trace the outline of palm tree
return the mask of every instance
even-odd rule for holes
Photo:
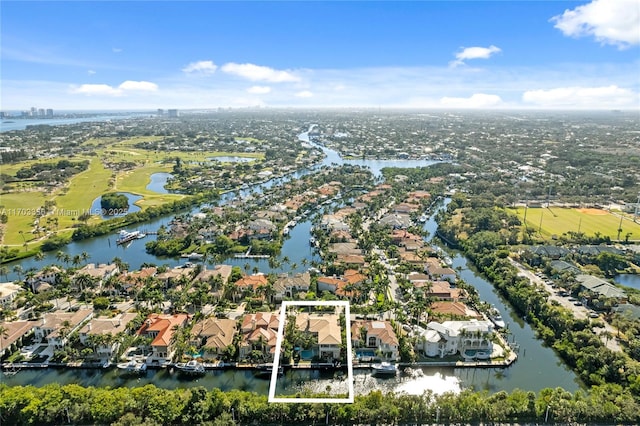
[[[78,267],[83,261],[82,256],[80,255],[74,255],[71,261],[71,263],[74,265],[72,266]]]
[[[37,261],[39,261],[43,260],[45,256],[43,252],[39,251],[41,252],[37,252],[34,257]]]
[[[5,280],[7,280],[9,271],[9,268],[6,266],[0,266],[0,276],[4,276],[5,278]]]
[[[20,265],[16,265],[13,267],[13,271],[18,277],[19,281],[22,281],[23,267]]]
[[[87,288],[93,288],[96,283],[96,279],[90,275],[85,273],[83,273],[78,275],[75,279],[75,283],[78,285],[81,292],[85,290]]]

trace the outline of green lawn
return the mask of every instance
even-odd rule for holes
[[[7,214],[8,220],[5,229],[5,234],[3,244],[10,245],[22,245],[24,241],[28,242],[36,237],[31,232],[33,229],[33,224],[36,219],[36,211],[44,205],[45,197],[43,193],[34,191],[35,192],[24,192],[18,193],[0,194],[0,210]],[[21,235],[20,231],[24,232]]]
[[[88,169],[70,179],[66,193],[56,196],[55,200],[60,211],[58,214],[59,220],[59,228],[64,228],[72,226],[79,215],[90,210],[92,202],[98,197],[103,194],[110,191],[108,183],[112,174],[111,170],[105,169],[99,157],[93,157]]]
[[[603,236],[607,236],[614,240],[618,239],[618,227],[623,228],[619,238],[624,239],[627,233],[631,233],[630,240],[640,240],[640,224],[633,222],[631,216],[625,216],[620,226],[620,212],[610,212],[603,210],[595,211],[591,210],[581,211],[577,209],[553,207],[549,208],[526,208],[526,221],[527,227],[532,228],[544,238],[551,238],[553,234],[559,236],[570,231],[583,233],[588,236],[592,236],[598,233]],[[510,213],[515,213],[524,220],[525,207],[515,209],[508,209]]]

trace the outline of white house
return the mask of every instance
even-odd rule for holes
[[[431,357],[443,357],[449,355],[454,355],[458,353],[464,356],[466,351],[479,351],[491,353],[493,349],[493,344],[491,340],[493,335],[494,327],[490,321],[485,321],[471,320],[469,321],[446,321],[442,323],[430,322],[419,337],[415,349],[422,352]]]
[[[13,309],[13,302],[20,291],[22,291],[22,287],[12,282],[5,283],[0,283],[0,306],[9,309]]]
[[[49,346],[54,350],[61,348],[66,344],[68,336],[78,329],[82,324],[93,316],[93,309],[81,309],[76,312],[56,312],[44,314],[42,319],[38,321],[34,329],[35,340],[40,342],[46,339]]]

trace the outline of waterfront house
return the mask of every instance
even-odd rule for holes
[[[178,330],[186,325],[189,319],[189,315],[185,314],[176,314],[172,315],[166,314],[149,314],[141,326],[136,335],[151,338],[150,346],[152,351],[151,355],[147,359],[147,363],[159,363],[170,362],[174,354],[175,350],[173,336]]]
[[[115,276],[120,272],[118,266],[115,264],[100,264],[96,266],[94,263],[90,263],[79,269],[75,272],[73,279],[74,284],[78,285],[78,277],[85,275],[90,276],[97,287],[101,288],[104,283],[111,277]]]
[[[335,314],[319,313],[315,314],[305,313],[298,313],[296,316],[296,328],[304,333],[309,333],[315,336],[317,340],[317,345],[312,348],[314,355],[325,361],[329,362],[340,358],[341,335],[341,331],[339,323],[339,316]]]
[[[130,324],[136,317],[137,313],[121,313],[111,318],[93,318],[81,328],[78,332],[80,342],[86,346],[93,346],[98,357],[105,358],[111,358],[117,351],[121,343],[116,336],[126,332]]]
[[[62,348],[68,342],[68,336],[80,328],[82,324],[93,317],[93,309],[81,309],[76,312],[65,312],[59,311],[51,313],[47,313],[43,315],[42,319],[38,320],[34,328],[34,338],[36,342],[42,342],[46,340],[47,344],[53,351]]]
[[[475,310],[471,308],[464,303],[459,301],[442,300],[431,303],[429,309],[432,315],[442,315],[455,318],[478,319],[483,319],[482,315]]]
[[[239,344],[239,360],[248,359],[254,350],[260,352],[264,362],[273,362],[277,335],[279,324],[279,315],[269,312],[260,312],[252,314],[248,314],[244,316],[241,327],[241,340]]]
[[[190,343],[197,348],[201,350],[202,359],[214,359],[222,356],[227,347],[233,344],[233,339],[236,332],[236,321],[231,319],[210,317],[201,320],[194,324],[191,331],[190,339]]]
[[[427,263],[426,268],[426,272],[428,273],[432,280],[436,281],[441,280],[448,281],[454,284],[457,280],[457,275],[455,270],[449,267],[443,267],[440,265],[434,265],[430,263]]]
[[[22,287],[12,282],[8,282],[6,283],[0,283],[0,307],[7,309],[14,309],[14,301],[19,293],[23,291]]]
[[[54,266],[44,268],[39,272],[31,276],[27,276],[25,282],[31,287],[32,291],[37,292],[38,284],[42,283],[46,283],[50,285],[54,285],[57,281],[58,276],[62,271],[58,267]]]
[[[366,348],[376,351],[383,359],[395,361],[399,356],[399,342],[396,334],[391,325],[388,321],[373,321],[369,320],[365,321],[359,320],[351,321],[351,337],[353,348]]]
[[[24,338],[31,334],[38,321],[14,321],[12,322],[0,322],[0,325],[6,329],[6,333],[0,334],[0,359],[7,353],[12,352],[22,345]]]
[[[446,321],[442,323],[433,322],[427,323],[427,329],[422,331],[418,338],[415,349],[430,357],[443,357],[458,354],[463,355],[468,351],[479,351],[491,353],[493,349],[493,345],[492,341],[494,328],[493,324],[489,321],[468,320],[470,321]]]

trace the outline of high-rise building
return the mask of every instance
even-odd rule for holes
[[[164,114],[164,110],[160,108],[158,109],[157,110],[157,115],[159,116],[163,116]]]
[[[168,109],[168,117],[171,118],[177,118],[178,116],[178,110],[176,109]]]
[[[46,109],[46,117],[49,118],[53,118],[53,109],[49,108],[50,109]]]

